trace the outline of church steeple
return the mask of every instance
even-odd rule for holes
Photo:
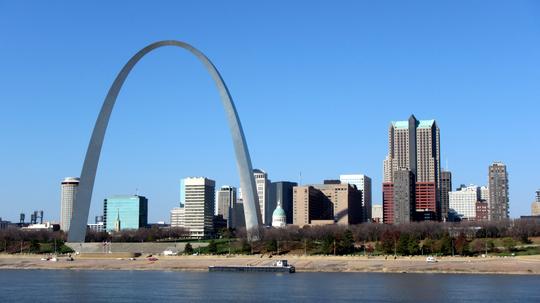
[[[120,218],[119,209],[117,209],[117,218],[115,222],[115,231],[119,232],[121,229],[121,223]]]

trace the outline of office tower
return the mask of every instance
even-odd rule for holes
[[[236,188],[226,185],[221,187],[219,191],[217,191],[217,214],[222,216],[227,222],[227,229],[232,227],[232,217],[233,208],[236,203]]]
[[[540,189],[536,191],[536,195],[535,200],[532,204],[531,207],[531,215],[534,216],[540,216]]]
[[[394,214],[393,219],[393,223],[396,224],[409,223],[414,219],[415,211],[415,188],[414,175],[409,169],[401,169],[393,172],[393,200],[394,204],[393,211]]]
[[[362,204],[363,218],[363,222],[369,221],[372,217],[372,205],[371,178],[365,175],[361,174],[352,174],[350,175],[340,175],[340,179],[341,183],[346,183],[357,186],[355,187],[362,192]]]
[[[253,173],[255,180],[257,193],[259,201],[262,223],[265,225],[271,225],[271,217],[272,213],[276,206],[271,204],[274,204],[269,201],[270,193],[270,181],[268,178],[267,173],[262,170],[258,169],[254,169]]]
[[[372,205],[372,214],[371,221],[375,223],[383,223],[383,206],[379,204],[374,204],[376,205]]]
[[[183,207],[174,207],[170,212],[170,221],[171,227],[185,227],[185,208]]]
[[[233,228],[238,228],[245,227],[245,223],[244,208],[243,200],[239,199],[237,199],[232,210],[232,221],[230,227]]]
[[[196,177],[192,178],[184,178],[185,190],[185,213],[184,217],[185,223],[185,228],[187,228],[191,237],[203,238],[213,234],[213,221],[215,205],[215,181],[213,180],[202,177]]]
[[[293,224],[301,227],[302,226],[311,224],[313,220],[333,220],[331,210],[332,206],[330,202],[321,191],[309,185],[302,186],[297,186],[293,188]]]
[[[78,185],[80,180],[76,177],[69,177],[64,179],[61,183],[61,208],[60,225],[60,229],[67,232],[69,230],[72,216],[73,209],[73,205]]]
[[[489,219],[489,207],[487,202],[482,200],[476,202],[476,221],[488,221]]]
[[[383,182],[383,196],[390,200],[390,195],[387,191],[392,187],[388,185],[393,182],[395,173],[400,170],[407,169],[412,172],[415,182],[415,217],[421,220],[436,220],[440,218],[441,211],[440,198],[440,132],[435,120],[418,120],[412,115],[408,121],[400,121],[392,122],[389,128],[388,140],[389,144],[389,152],[384,161]],[[391,208],[393,204],[388,201],[383,201],[383,211],[387,211],[394,212]],[[391,216],[384,215],[385,219]]]
[[[441,219],[444,221],[448,220],[449,201],[449,194],[452,190],[452,175],[450,171],[446,171],[442,170],[441,173],[441,187],[440,185],[441,191],[440,189],[441,195]]]
[[[323,184],[328,185],[336,184],[340,184],[343,183],[339,180],[335,179],[325,179],[327,180],[323,180]]]
[[[181,179],[180,182],[180,203],[182,206],[185,202],[185,183],[184,179]]]
[[[286,215],[286,224],[293,224],[293,188],[299,184],[294,182],[282,181],[277,182],[271,182],[272,190],[271,188],[273,202],[277,205],[277,201],[281,201],[281,206],[284,211]]]
[[[148,202],[147,197],[135,195],[117,195],[104,199],[103,212],[104,227],[107,232],[116,231],[121,222],[121,230],[128,229],[137,229],[146,227],[148,223]]]
[[[362,208],[362,192],[354,186],[347,184],[343,184],[319,184],[313,185],[316,189],[320,190],[323,194],[330,202],[332,206],[330,210],[335,223],[347,225],[350,224],[361,224],[363,219]]]
[[[480,200],[489,204],[489,190],[487,186],[484,186],[480,187]]]
[[[449,208],[454,210],[462,220],[476,220],[477,214],[477,207],[482,208],[486,204],[481,204],[477,205],[477,202],[481,202],[481,196],[480,189],[477,185],[462,186],[455,191],[451,191],[449,194]]]
[[[508,175],[506,165],[500,162],[495,162],[489,166],[489,195],[490,219],[495,221],[509,218],[509,196]]]
[[[358,224],[362,222],[362,193],[354,187],[348,184],[315,184],[317,185],[298,186],[293,188],[293,201],[294,206],[293,217],[293,224],[302,226],[308,224],[313,224],[313,220],[329,220],[338,224],[342,224],[346,225],[353,224]]]
[[[388,224],[393,224],[394,220],[394,186],[393,182],[384,182],[383,185],[383,196],[382,194],[383,202],[383,223]]]

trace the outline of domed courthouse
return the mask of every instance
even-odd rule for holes
[[[281,201],[278,201],[278,204],[272,215],[272,227],[278,228],[282,228],[286,227],[286,214],[284,210],[281,206]]]

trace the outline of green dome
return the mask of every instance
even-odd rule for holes
[[[274,211],[272,216],[273,218],[282,217],[286,217],[286,214],[282,207],[279,204]]]

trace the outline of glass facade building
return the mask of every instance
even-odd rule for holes
[[[115,196],[105,199],[103,212],[104,220],[104,227],[107,232],[115,231],[116,222],[119,218],[120,223],[119,225],[122,230],[127,229],[137,229],[148,226],[148,202],[147,197],[135,195],[123,195],[121,196]]]

